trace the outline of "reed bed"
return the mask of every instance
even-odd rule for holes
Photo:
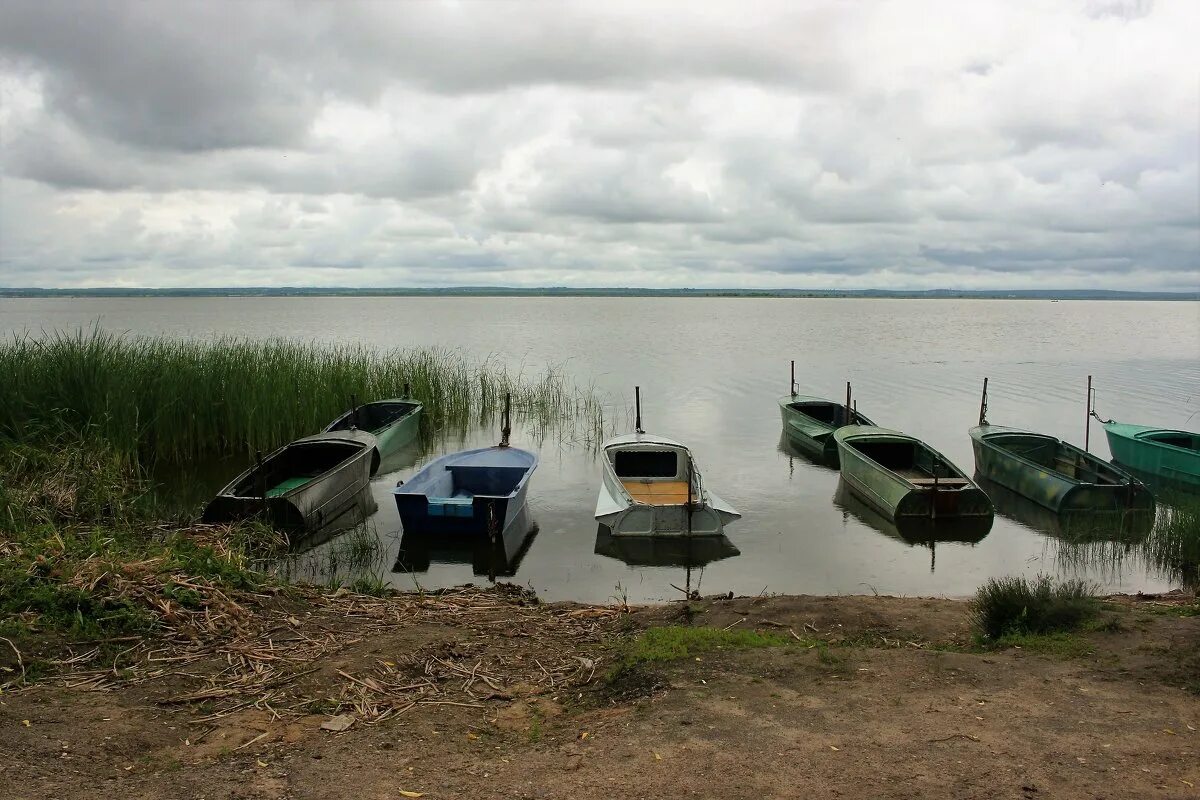
[[[39,336],[17,335],[0,344],[0,436],[21,443],[69,433],[99,441],[142,464],[183,464],[195,460],[269,450],[301,436],[315,433],[348,408],[353,396],[361,403],[400,395],[407,384],[424,407],[423,428],[432,433],[492,421],[509,393],[515,416],[536,432],[562,426],[573,440],[592,443],[603,437],[604,409],[591,390],[575,388],[557,368],[535,376],[512,372],[496,359],[475,362],[456,352],[434,348],[381,351],[358,345],[308,343],[286,340],[253,341],[225,337],[210,342],[114,334],[97,328]]]

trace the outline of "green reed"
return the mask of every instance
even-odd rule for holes
[[[424,406],[422,427],[431,433],[490,421],[501,407],[506,393],[512,396],[514,415],[540,432],[554,426],[565,427],[569,436],[591,443],[603,436],[603,409],[592,391],[576,389],[556,368],[539,375],[515,374],[493,358],[479,364],[456,352],[434,348],[381,351],[354,344],[325,344],[280,340],[255,341],[231,338],[202,341],[120,335],[96,329],[54,333],[44,337],[15,336],[0,343],[0,435],[14,441],[38,442],[68,433],[101,442],[141,463],[181,464],[198,459],[269,450],[301,436],[316,433],[348,408],[353,395],[360,403],[401,395],[405,384]]]
[[[1143,547],[1147,560],[1191,588],[1200,587],[1200,496],[1178,492],[1170,492],[1160,496],[1160,503],[1156,523]]]

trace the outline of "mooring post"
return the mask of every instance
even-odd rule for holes
[[[411,398],[411,387],[410,383],[406,381],[403,386],[403,398]]]
[[[639,434],[644,433],[642,426],[641,408],[640,401],[640,386],[635,386],[635,431]]]
[[[1092,380],[1092,376],[1088,374],[1087,381],[1087,393],[1085,431],[1085,452],[1090,452],[1090,424],[1093,408],[1093,403],[1092,399],[1093,395]]]
[[[351,404],[351,417],[352,427],[357,428],[359,427],[359,422],[358,405],[356,395],[352,393],[350,396]]]
[[[848,380],[846,387],[846,404],[845,406],[846,412],[844,424],[847,425],[853,424],[851,397],[852,393],[851,384]]]
[[[506,392],[505,399],[503,417],[502,437],[499,447],[508,447],[511,431],[510,412],[511,414],[511,395]]]
[[[980,407],[978,425],[982,426],[987,425],[986,419],[987,405],[987,398],[988,378],[985,376],[983,383],[983,388]]]
[[[790,392],[791,396],[795,397],[797,393],[797,386],[795,378],[795,361],[791,359],[791,369]]]

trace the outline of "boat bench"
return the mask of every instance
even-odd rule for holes
[[[920,487],[927,487],[931,488],[935,486],[953,489],[964,488],[970,484],[969,480],[962,478],[948,478],[940,478],[935,481],[933,478],[908,478],[909,482],[914,485]]]
[[[506,496],[514,491],[528,470],[524,467],[513,466],[462,465],[452,465],[445,467],[451,476],[455,494],[461,493]]]

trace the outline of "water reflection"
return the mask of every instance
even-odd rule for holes
[[[798,446],[784,431],[780,436],[776,451],[788,457],[789,478],[793,477],[797,458],[804,464],[818,467],[835,472],[839,471],[835,463],[815,456]]]
[[[636,567],[647,566],[700,568],[711,563],[740,555],[740,551],[725,535],[715,536],[643,536],[613,535],[610,527],[598,525],[594,549],[596,554],[619,560],[630,566]]]
[[[839,479],[833,500],[834,504],[842,510],[844,520],[849,514],[868,526],[890,538],[903,542],[911,546],[924,546],[930,549],[930,572],[934,572],[936,564],[936,544],[941,543],[961,543],[974,545],[983,540],[991,529],[994,517],[965,517],[934,519],[924,518],[902,518],[897,522],[886,518],[855,495],[844,481]]]
[[[485,576],[494,581],[497,577],[511,577],[516,575],[522,561],[532,546],[538,533],[538,528],[526,505],[500,536],[492,537],[476,534],[432,534],[420,532],[403,532],[392,573],[425,573],[434,564],[471,564],[474,575]]]
[[[1108,542],[1134,544],[1144,541],[1152,529],[1155,518],[1155,509],[1141,509],[1116,511],[1104,510],[1091,511],[1075,510],[1056,513],[1001,485],[976,475],[975,480],[993,501],[996,511],[1028,527],[1069,543]]]

